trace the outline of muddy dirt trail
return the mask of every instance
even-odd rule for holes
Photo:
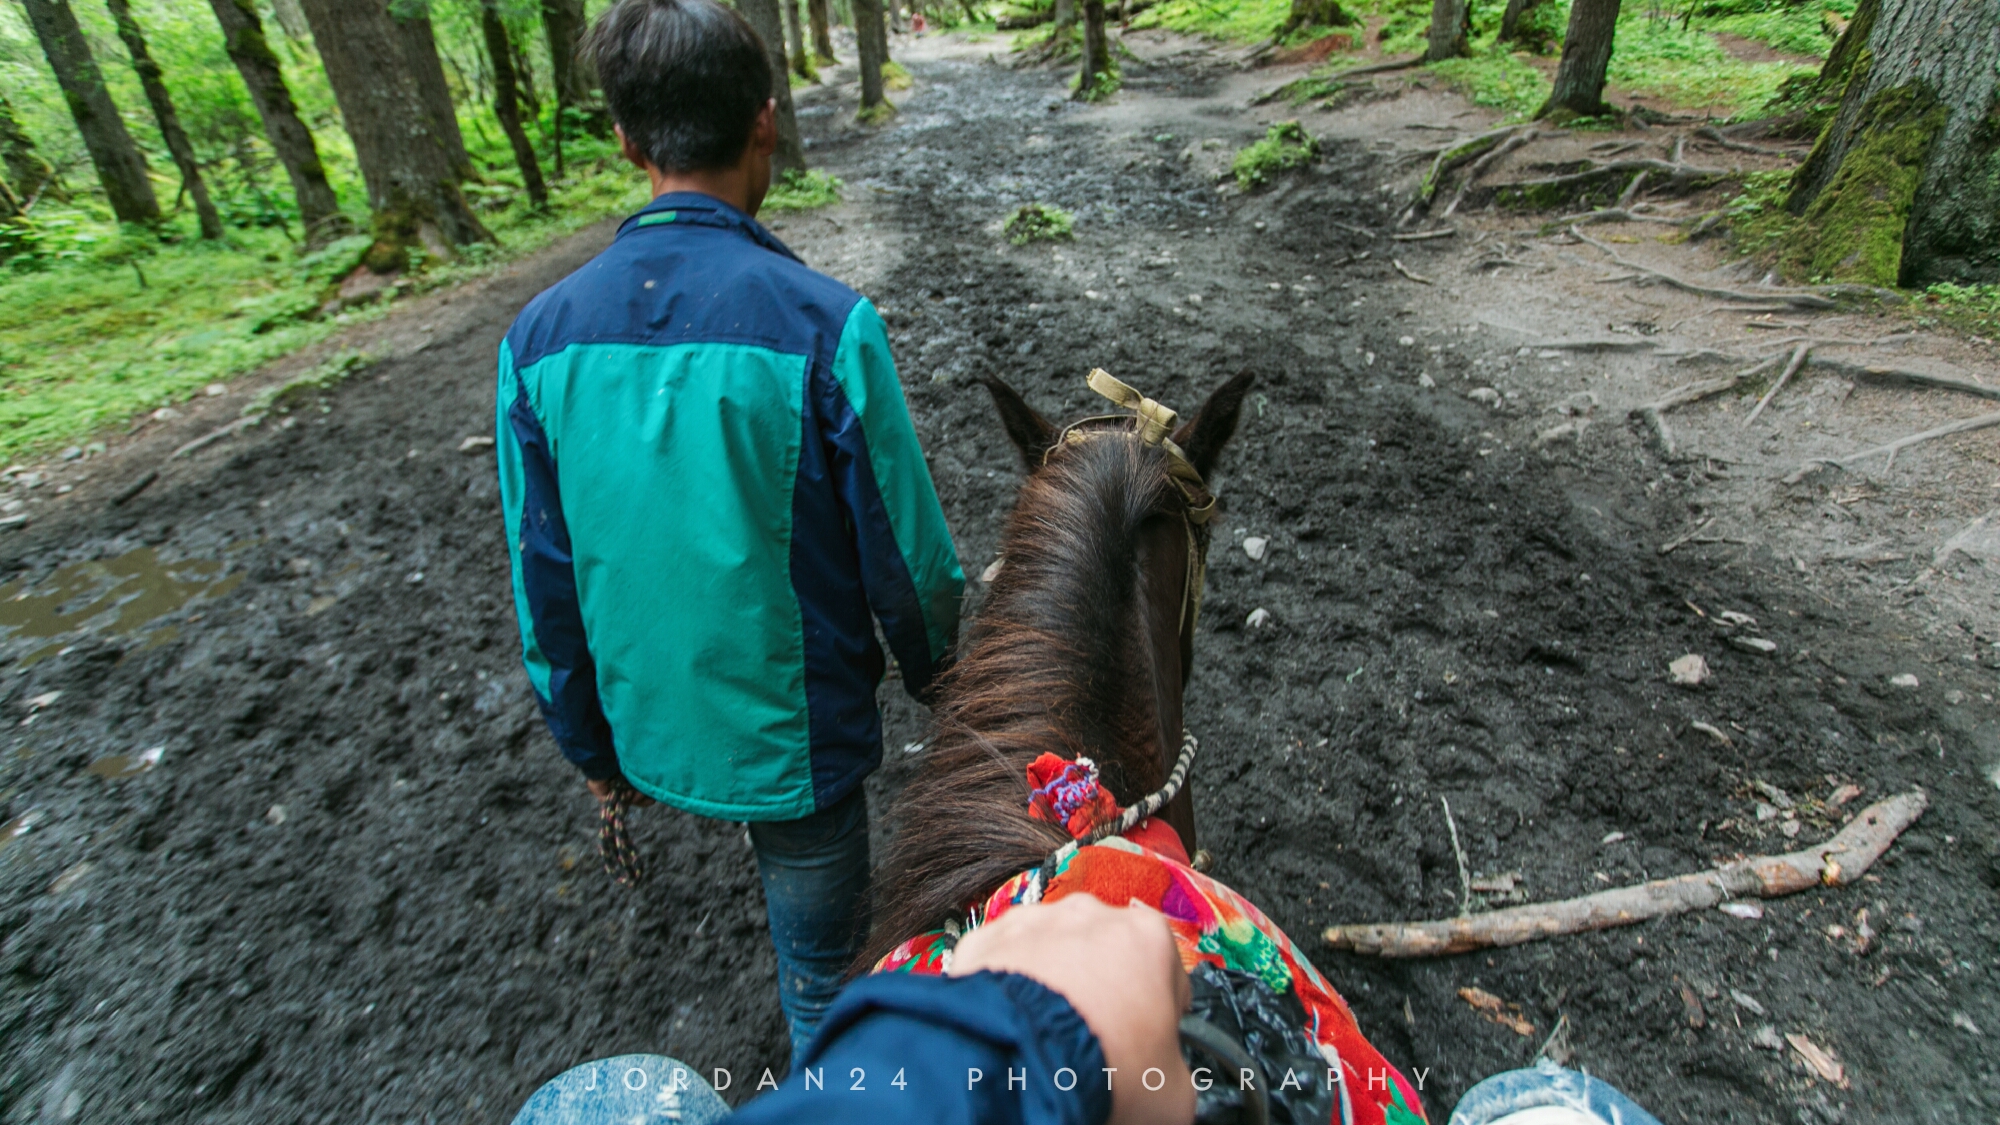
[[[1020,471],[972,377],[1002,375],[1051,414],[1096,410],[1081,377],[1097,365],[1183,408],[1235,370],[1256,371],[1260,387],[1217,485],[1224,503],[1190,697],[1199,829],[1220,876],[1260,904],[1315,956],[1388,1056],[1420,1075],[1433,1121],[1476,1079],[1547,1052],[1621,1085],[1666,1121],[1989,1122],[2000,1108],[1995,759],[2000,759],[1990,638],[1918,639],[1886,608],[1828,600],[1755,551],[1726,565],[1656,548],[1687,521],[1685,468],[1659,465],[1629,433],[1553,458],[1458,393],[1421,385],[1382,249],[1374,156],[1343,142],[1283,193],[1223,200],[1181,153],[1252,135],[1213,58],[1132,67],[1127,94],[1106,110],[1067,106],[1058,74],[1020,73],[944,49],[905,54],[918,82],[895,126],[855,133],[844,87],[800,96],[814,159],[847,179],[850,204],[783,222],[780,234],[882,305],[968,574],[985,568]],[[4,547],[8,665],[0,668],[0,819],[33,826],[0,846],[0,1111],[4,1121],[503,1122],[539,1081],[590,1057],[647,1050],[734,1072],[737,1096],[784,1046],[753,861],[739,827],[654,810],[637,818],[651,880],[622,892],[597,870],[590,800],[545,735],[520,670],[491,457],[457,447],[492,426],[492,349],[520,304],[603,245],[599,228],[437,312],[431,344],[381,362],[275,424],[201,452],[128,504],[43,520]],[[1922,785],[1934,806],[1862,885],[1767,903],[1761,921],[1709,913],[1443,961],[1386,963],[1328,953],[1316,936],[1329,923],[1451,916],[1463,894],[1441,799],[1448,799],[1472,875],[1517,879],[1482,902],[1560,898],[1820,838],[1839,821],[1825,800],[1848,783],[1870,800]],[[1074,243],[1010,248],[998,220],[1032,198],[1078,214]],[[878,812],[907,774],[922,715],[888,689],[889,759],[870,788]],[[1457,993],[1472,986],[1518,1006],[1529,1035],[1481,1018]],[[1804,1035],[1845,1064],[1845,1086],[1814,1077],[1783,1038]],[[1491,343],[1469,334],[1424,361],[1443,385]],[[1776,655],[1738,649],[1716,623],[1725,610],[1749,615]],[[1703,653],[1715,676],[1697,691],[1667,683],[1669,660]],[[700,504],[676,503],[698,536]]]

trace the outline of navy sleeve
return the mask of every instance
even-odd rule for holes
[[[766,1125],[777,1122],[852,1125],[910,1122],[928,1125],[1097,1125],[1109,1117],[1112,1101],[1102,1050],[1091,1030],[1063,997],[1024,976],[983,972],[960,978],[885,973],[858,979],[840,994],[800,1065],[780,1089],[750,1102],[730,1118],[732,1125]]]
[[[524,661],[543,716],[561,752],[591,780],[606,780],[620,774],[609,725],[600,704],[594,660],[588,647],[553,455],[546,432],[515,379],[509,349],[502,347],[497,446],[504,512],[507,518],[517,616],[522,634]]]

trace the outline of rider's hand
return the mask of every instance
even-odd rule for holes
[[[610,800],[624,779],[620,778],[593,780],[587,779],[586,784],[589,791],[600,803]],[[630,804],[634,806],[650,805],[656,803],[654,799],[626,784],[630,795]]]
[[[1196,1102],[1191,1077],[1179,1049],[1177,1022],[1190,1003],[1190,986],[1164,916],[1141,904],[1115,909],[1086,894],[1074,894],[1053,903],[1017,907],[965,935],[954,950],[951,975],[965,975],[984,970],[1022,974],[1064,996],[1097,1036],[1108,1067],[1114,1067],[1112,1125],[1192,1123]],[[1145,1090],[1144,1071],[1154,1066],[1166,1075],[1160,1090]]]

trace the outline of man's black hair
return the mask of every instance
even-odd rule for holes
[[[659,170],[684,173],[730,166],[744,154],[755,118],[772,95],[772,72],[762,42],[740,14],[712,0],[621,0],[594,25],[587,45],[612,117],[642,154]]]

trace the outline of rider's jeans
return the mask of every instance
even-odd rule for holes
[[[1613,1086],[1597,1078],[1562,1068],[1544,1059],[1533,1068],[1510,1071],[1483,1079],[1463,1095],[1450,1117],[1449,1125],[1660,1125],[1659,1121]]]
[[[827,809],[798,820],[751,823],[748,828],[757,857],[778,965],[781,1004],[790,1028],[793,1064],[800,1058],[825,1013],[844,984],[846,972],[864,940],[868,914],[869,866],[868,808],[864,791],[859,786],[849,795]]]

